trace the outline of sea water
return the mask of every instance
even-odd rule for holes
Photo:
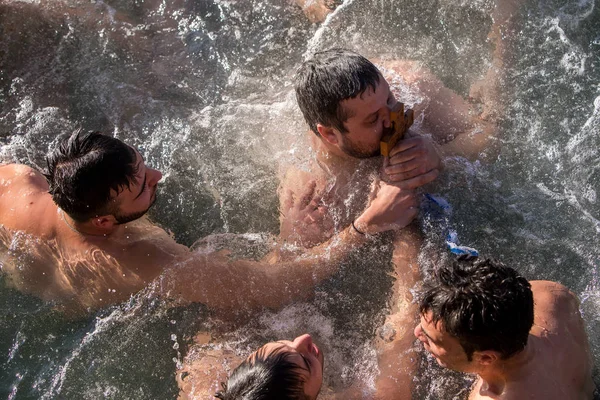
[[[278,230],[278,173],[290,163],[302,167],[309,157],[304,138],[307,129],[295,104],[292,85],[293,72],[309,53],[331,47],[347,47],[372,58],[414,59],[426,66],[448,86],[464,97],[490,66],[493,44],[488,38],[494,1],[347,0],[322,24],[311,24],[290,0],[253,1],[215,0],[199,1],[4,1],[0,5],[0,160],[43,168],[45,153],[77,126],[109,133],[140,149],[148,164],[163,171],[164,179],[151,217],[182,243],[203,251],[212,246],[231,246],[242,256],[258,256]],[[452,205],[451,223],[463,243],[518,269],[529,279],[551,279],[565,284],[579,296],[595,362],[600,362],[600,153],[600,12],[594,1],[527,1],[520,6],[515,31],[505,39],[509,47],[503,89],[508,99],[497,136],[499,151],[489,160],[446,159],[446,170],[432,190]],[[178,396],[174,373],[194,344],[192,339],[199,330],[218,330],[222,323],[201,305],[174,307],[153,295],[151,287],[126,302],[78,319],[69,319],[37,299],[12,290],[0,274],[0,396],[9,399],[164,399]],[[243,355],[267,340],[288,338],[308,330],[327,353],[326,385],[342,388],[357,379],[369,384],[377,373],[371,338],[385,313],[390,249],[384,242],[374,244],[365,255],[353,255],[340,274],[319,287],[315,299],[261,315],[251,322],[223,334],[223,342]],[[465,398],[471,378],[444,371],[425,355],[421,362],[414,397],[420,399]],[[426,239],[419,258],[423,272],[435,268],[434,261],[448,257],[442,226],[420,216]],[[2,263],[13,262],[7,249],[2,252]],[[367,274],[361,264],[379,265]],[[220,240],[196,242],[209,234]]]

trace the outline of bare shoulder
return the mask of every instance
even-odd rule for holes
[[[386,72],[392,72],[401,75],[407,84],[414,84],[420,81],[435,81],[442,85],[438,78],[425,66],[420,62],[413,60],[385,60],[373,59],[373,63],[380,67],[384,76],[387,80]]]
[[[530,281],[531,287],[533,293],[536,306],[540,306],[563,309],[566,311],[578,310],[579,306],[579,301],[576,295],[565,286],[557,282],[547,281]]]
[[[544,338],[549,337],[548,344],[551,348],[547,353],[551,359],[548,363],[553,363],[560,366],[555,376],[562,383],[562,387],[573,395],[567,398],[579,398],[584,399],[591,398],[593,390],[593,384],[591,378],[591,371],[592,365],[589,343],[579,308],[579,301],[576,295],[563,285],[559,283],[547,281],[531,281],[534,296],[535,308],[534,316],[535,324],[530,334]],[[545,332],[538,328],[546,328]],[[544,398],[552,398],[548,396]]]
[[[172,236],[162,228],[151,221],[146,216],[127,225],[127,228],[130,233],[127,237],[125,246],[116,246],[126,250],[122,256],[127,260],[129,265],[148,265],[146,269],[150,276],[158,275],[165,268],[179,259],[186,257],[189,253],[189,248],[176,242]],[[149,267],[154,265],[154,269]]]
[[[543,281],[531,281],[532,290],[534,297],[534,320],[536,325],[544,328],[551,332],[558,334],[568,332],[579,335],[584,333],[579,306],[579,301],[576,295],[563,285],[557,282]]]
[[[314,185],[318,191],[322,189],[326,180],[316,168],[299,168],[295,166],[290,166],[284,173],[278,189],[278,193],[280,200],[280,207],[288,208],[292,205],[290,204],[286,206],[286,201],[292,200],[287,197],[293,196],[295,197],[306,191],[309,186]]]
[[[3,165],[0,165],[0,186],[4,187],[13,186],[18,186],[36,188],[46,190],[48,189],[48,185],[43,175],[38,171],[28,166],[21,164],[7,164]]]
[[[289,188],[294,187],[302,187],[306,185],[309,181],[314,180],[313,176],[314,176],[313,172],[308,170],[299,168],[294,166],[290,166],[285,172],[282,177],[280,187],[285,187]]]

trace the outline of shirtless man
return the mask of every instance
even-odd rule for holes
[[[427,70],[412,62],[393,62],[382,65],[381,71],[372,63],[356,53],[340,49],[333,49],[316,54],[302,65],[297,74],[295,87],[298,103],[311,130],[308,134],[310,145],[314,151],[314,161],[307,169],[291,169],[286,173],[281,186],[281,239],[309,248],[335,237],[336,233],[349,228],[361,233],[370,233],[358,212],[368,200],[369,185],[379,184],[380,169],[383,165],[383,179],[396,185],[402,193],[400,205],[404,211],[403,225],[408,226],[418,213],[419,203],[418,188],[435,180],[441,168],[441,160],[435,145],[429,136],[441,143],[454,139],[461,142],[460,147],[450,142],[451,152],[474,157],[487,145],[494,128],[493,122],[478,119],[477,114],[465,100],[447,88]],[[417,257],[420,246],[420,235],[413,226],[397,232],[394,244],[395,283],[390,313],[383,328],[387,334],[378,335],[377,342],[381,372],[377,383],[379,398],[409,398],[413,362],[408,354],[403,358],[398,356],[409,348],[413,341],[410,329],[413,325],[415,311],[409,290],[419,278]],[[385,159],[380,158],[380,142],[384,129],[390,125],[390,110],[398,104],[393,89],[388,82],[403,82],[420,95],[421,103],[409,104],[414,110],[416,123]],[[291,206],[295,202],[283,193],[292,192],[297,196],[311,182],[316,182],[312,201],[314,211],[305,216],[295,214]],[[398,369],[407,371],[404,379],[398,379]]]
[[[580,400],[592,398],[594,387],[591,377],[591,355],[576,296],[561,284],[547,281],[527,281],[513,269],[488,260],[475,262],[463,259],[436,272],[434,279],[426,284],[420,306],[421,320],[414,333],[441,366],[462,372],[477,374],[478,378],[468,399],[515,399]]]
[[[309,334],[303,334],[292,340],[283,340],[267,343],[246,357],[237,356],[230,353],[217,352],[212,363],[205,363],[202,368],[197,368],[192,371],[182,386],[183,393],[178,400],[207,399],[215,397],[224,400],[248,399],[263,400],[271,399],[276,400],[315,400],[319,395],[323,381],[324,361],[324,355],[320,348],[315,344]],[[195,391],[193,385],[203,381],[209,374],[215,374],[213,388],[201,393]],[[225,363],[233,370],[228,375],[223,369]]]
[[[161,173],[146,165],[139,152],[117,139],[97,133],[82,133],[76,132],[48,156],[48,172],[45,176],[25,165],[12,164],[0,166],[0,238],[6,249],[2,251],[2,269],[13,286],[73,312],[87,311],[124,301],[162,275],[157,292],[174,298],[203,303],[215,310],[227,312],[269,307],[275,308],[294,299],[308,297],[314,285],[334,273],[338,263],[350,248],[368,242],[367,238],[349,229],[337,241],[326,243],[300,258],[280,261],[271,254],[264,261],[230,260],[223,253],[197,254],[178,244],[162,229],[142,217],[154,202]],[[367,229],[377,232],[394,228],[404,220],[397,206],[399,189],[388,185],[381,188],[363,216]],[[307,203],[300,199],[296,207],[306,207]]]

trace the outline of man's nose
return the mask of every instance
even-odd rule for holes
[[[423,333],[422,329],[420,324],[416,326],[413,333],[414,333],[415,337],[422,342],[424,342]]]
[[[389,127],[391,126],[390,113],[392,112],[396,112],[400,111],[400,102],[394,100],[394,101],[391,102],[387,104],[387,109],[385,115],[383,119],[384,125],[385,127]]]
[[[310,350],[310,349],[312,345],[312,337],[308,334],[304,334],[294,339],[292,348],[293,347],[298,351],[300,352],[301,350],[305,351]]]
[[[158,182],[162,179],[162,173],[158,170],[150,168],[148,168],[148,172],[147,181],[149,186],[156,186]]]

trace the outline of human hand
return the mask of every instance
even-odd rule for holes
[[[332,235],[334,226],[333,220],[328,212],[328,207],[324,204],[322,196],[317,192],[317,182],[313,180],[308,182],[306,186],[299,197],[294,196],[294,192],[291,189],[286,191],[281,211],[280,238],[289,242],[299,243],[306,247],[311,247],[324,241]]]
[[[395,184],[390,184],[380,181],[375,186],[371,194],[372,198],[368,207],[354,222],[355,227],[360,231],[366,233],[373,234],[389,230],[400,229],[408,225],[417,215],[419,210],[416,191],[404,189]]]
[[[441,168],[441,160],[431,140],[424,137],[418,136],[400,140],[390,152],[390,156],[384,159],[383,169],[384,177],[387,182],[397,184],[400,188],[405,189],[412,190],[431,182],[436,179]]]

